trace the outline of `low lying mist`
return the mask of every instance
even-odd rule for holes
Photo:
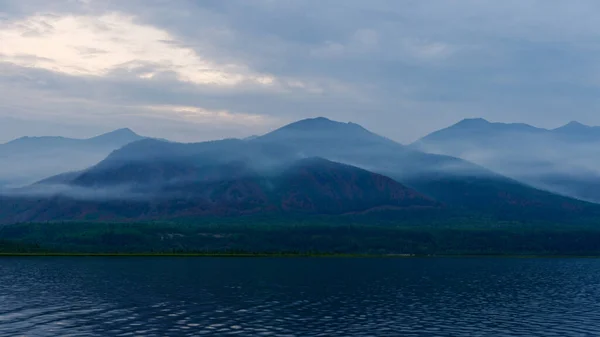
[[[0,196],[6,197],[29,198],[44,198],[63,197],[80,200],[89,201],[128,200],[140,200],[140,201],[152,199],[154,196],[148,193],[136,192],[133,186],[124,185],[98,188],[91,188],[62,184],[36,184],[21,188],[6,188],[0,189]]]
[[[555,137],[551,134],[543,134],[511,132],[499,135],[490,135],[489,137],[473,138],[463,135],[423,141],[414,145],[419,149],[430,153],[443,154],[459,157],[530,185],[556,193],[594,202],[600,202],[600,166],[600,142],[593,140],[564,139]]]

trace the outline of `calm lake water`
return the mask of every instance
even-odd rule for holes
[[[600,259],[497,259],[493,258],[437,259],[353,259],[331,258],[311,259],[243,258],[150,258],[35,257],[35,258],[0,258],[0,336],[302,336],[600,336]]]

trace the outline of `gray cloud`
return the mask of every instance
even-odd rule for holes
[[[592,0],[573,2],[537,0],[436,2],[383,0],[377,1],[290,0],[174,1],[146,0],[116,1],[26,1],[11,0],[0,3],[0,25],[44,13],[93,17],[117,13],[131,17],[135,24],[167,32],[171,37],[158,42],[182,50],[189,50],[215,64],[218,69],[238,65],[232,71],[245,74],[266,74],[276,79],[271,88],[246,80],[230,87],[183,81],[176,68],[142,60],[121,64],[100,75],[69,74],[27,66],[24,62],[39,63],[46,55],[21,55],[20,63],[0,62],[0,115],[53,121],[67,125],[94,125],[97,131],[126,126],[157,136],[181,140],[198,140],[261,133],[288,121],[321,115],[344,121],[352,120],[393,139],[406,142],[466,117],[480,116],[491,120],[524,122],[546,127],[553,127],[571,120],[600,125],[599,105],[600,45],[596,37],[600,29],[594,14],[600,9],[600,4]],[[181,113],[168,112],[165,106],[196,108],[212,112]],[[80,53],[95,54],[106,50],[101,46],[79,46]],[[261,116],[261,123],[235,123],[236,117]],[[112,28],[98,23],[95,29],[102,31]],[[162,106],[166,111],[149,110],[148,106]]]

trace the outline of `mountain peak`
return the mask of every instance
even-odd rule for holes
[[[309,118],[297,121],[287,125],[284,127],[299,129],[308,128],[321,127],[325,127],[344,123],[337,122],[324,117],[317,117],[315,118]]]
[[[525,123],[513,123],[491,122],[485,119],[481,118],[473,118],[469,119],[464,119],[461,121],[446,129],[468,129],[484,131],[495,130],[493,131],[524,132],[547,132],[547,129],[541,129]]]
[[[577,121],[571,121],[563,126],[556,129],[565,129],[567,128],[572,129],[576,129],[589,128],[590,126],[583,124]]]
[[[315,118],[309,118],[297,121],[287,125],[278,130],[310,131],[323,131],[346,130],[356,130],[367,131],[365,128],[358,124],[350,122],[346,123],[332,120],[325,117],[317,117]]]
[[[305,149],[312,149],[309,151],[312,155],[323,156],[322,150],[327,149],[336,153],[336,156],[345,151],[348,153],[357,151],[357,148],[368,148],[372,150],[375,147],[382,146],[386,148],[402,149],[403,146],[391,140],[371,132],[358,124],[334,121],[323,117],[305,119],[289,124],[253,140],[260,143],[269,142],[273,142],[295,148],[302,148],[301,155],[308,155]]]
[[[353,137],[354,136],[365,136],[383,138],[371,132],[360,125],[355,123],[349,122],[346,123],[332,120],[324,117],[317,117],[300,120],[284,126],[263,136],[258,139],[283,134],[296,136],[303,135],[306,137],[313,137],[317,134],[342,137],[343,136]]]
[[[129,128],[121,128],[104,134],[100,136],[124,136],[138,136],[134,131]]]
[[[129,128],[121,128],[113,131],[108,132],[92,138],[89,139],[91,140],[95,139],[112,138],[143,138]]]
[[[87,141],[85,142],[105,145],[111,144],[110,145],[124,146],[123,145],[145,138],[137,134],[129,128],[122,128],[85,140]]]
[[[479,126],[492,124],[489,121],[483,118],[466,118],[455,124],[455,126]]]
[[[557,134],[570,137],[592,139],[596,140],[600,139],[600,127],[586,125],[576,121],[572,121],[564,125],[555,129],[551,130]]]
[[[332,121],[332,120],[322,116],[318,117],[312,118],[305,119],[305,120],[317,122],[324,123],[330,123],[335,121]]]

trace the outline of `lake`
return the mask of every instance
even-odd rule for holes
[[[355,336],[600,336],[600,259],[418,258],[403,259],[291,258],[64,257],[12,257],[0,259],[0,336]]]

